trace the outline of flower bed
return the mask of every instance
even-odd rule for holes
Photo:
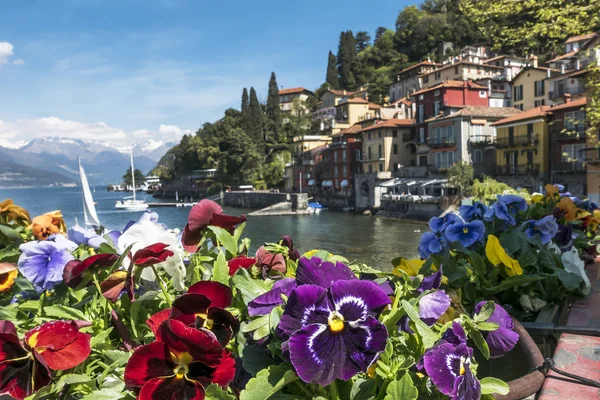
[[[420,249],[429,251],[429,261],[402,260],[392,273],[381,272],[318,249],[300,255],[289,237],[263,246],[250,255],[250,241],[242,238],[246,218],[225,215],[216,203],[205,200],[193,207],[182,235],[159,224],[157,213],[147,212],[120,230],[103,234],[77,227],[66,228],[59,211],[31,219],[26,211],[9,201],[0,203],[0,338],[0,392],[17,398],[146,399],[238,399],[297,398],[320,399],[475,399],[508,394],[508,385],[495,377],[477,378],[477,361],[473,356],[474,347],[485,358],[498,358],[515,346],[519,338],[509,314],[492,297],[512,306],[507,290],[540,283],[539,277],[525,274],[530,268],[523,250],[507,252],[499,223],[493,222],[483,247],[486,225],[477,218],[467,221],[433,220],[434,237],[425,233]],[[535,235],[546,228],[533,223],[530,244],[538,246]],[[480,268],[502,270],[494,276],[482,278]],[[506,206],[513,218],[525,211]]]

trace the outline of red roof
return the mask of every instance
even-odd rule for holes
[[[563,104],[551,107],[550,112],[557,110],[561,110],[566,109],[579,107],[586,106],[587,102],[587,98],[586,97],[582,97],[575,100],[573,100]]]
[[[395,101],[390,104],[390,106],[394,106],[394,105],[402,103],[403,104],[407,107],[409,107],[413,104],[412,103],[409,99],[405,98],[401,98],[401,99]]]
[[[361,130],[361,132],[376,129],[388,127],[393,128],[401,126],[410,126],[414,125],[416,121],[413,119],[391,119],[387,120],[384,120],[381,122],[367,127]]]
[[[397,75],[402,74],[417,67],[422,66],[441,66],[441,64],[429,61],[424,61],[415,64],[400,71]]]
[[[540,106],[508,117],[495,122],[489,125],[493,126],[497,126],[504,125],[515,122],[522,121],[538,117],[545,117],[550,109],[552,107],[546,106]]]
[[[294,88],[284,89],[279,90],[279,95],[293,94],[298,93],[307,92],[312,93],[311,91],[302,87],[298,87]]]
[[[334,136],[338,136],[346,134],[355,134],[361,131],[361,124],[359,123],[355,123],[350,127],[340,131],[335,134],[331,135]]]
[[[570,52],[563,54],[552,59],[546,62],[546,63],[550,63],[559,61],[573,56],[577,54],[579,50],[574,50]]]
[[[357,98],[350,98],[343,102],[338,104],[338,106],[348,103],[363,104],[369,104],[368,100],[359,97]]]
[[[380,105],[373,103],[369,103],[369,109],[380,109],[381,107]]]
[[[477,84],[471,81],[466,81],[448,80],[427,88],[422,89],[416,92],[411,93],[410,97],[423,93],[441,88],[462,88],[466,86],[467,88],[481,90],[486,90],[489,89],[485,86]]]
[[[568,38],[566,42],[565,43],[567,44],[591,39],[596,36],[596,33],[589,33],[587,34],[575,36]]]

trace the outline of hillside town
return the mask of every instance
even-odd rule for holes
[[[492,177],[513,187],[538,192],[547,183],[558,183],[575,196],[589,197],[593,201],[600,202],[600,162],[597,133],[590,134],[586,120],[586,81],[590,66],[600,65],[599,33],[568,37],[564,44],[563,52],[542,65],[535,54],[513,55],[493,53],[489,46],[475,45],[462,48],[443,60],[424,60],[398,72],[383,106],[370,101],[368,86],[355,91],[328,89],[321,95],[311,118],[318,131],[294,136],[292,161],[286,165],[284,177],[286,191],[307,192],[332,206],[362,209],[382,206],[382,201],[398,206],[406,202],[422,202],[453,193],[446,176],[451,165],[461,162],[473,165],[475,178]],[[311,114],[306,102],[313,93],[302,87],[280,89],[280,107],[284,117],[293,114]]]

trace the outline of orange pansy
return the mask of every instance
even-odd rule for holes
[[[32,230],[35,237],[39,240],[44,240],[53,234],[66,232],[66,226],[62,215],[60,210],[56,210],[33,218],[32,223],[30,227]]]
[[[6,222],[17,221],[22,220],[20,221],[29,222],[30,218],[29,214],[26,210],[19,206],[15,205],[11,199],[6,199],[0,203],[0,214],[6,217],[5,218]]]
[[[18,273],[17,265],[12,263],[0,263],[0,293],[8,291],[13,286],[15,278],[17,277]]]

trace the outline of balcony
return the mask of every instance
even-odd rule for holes
[[[578,125],[571,130],[562,129],[554,128],[554,136],[555,140],[560,141],[585,141],[586,137],[586,125]]]
[[[456,146],[455,140],[454,137],[443,137],[435,138],[437,137],[433,137],[428,139],[427,143],[430,148],[437,148],[452,147]]]
[[[497,138],[496,143],[497,147],[502,148],[506,148],[520,146],[533,146],[537,145],[539,141],[538,134],[533,134],[529,135],[523,135],[511,137],[507,137]]]
[[[488,145],[493,143],[493,136],[491,135],[471,135],[469,138],[470,143],[474,145]]]
[[[439,174],[447,173],[450,167],[450,165],[440,166],[438,166],[434,164],[428,164],[427,167],[428,171],[429,171],[432,173],[441,173]]]
[[[600,148],[594,147],[589,147],[591,148],[586,148],[584,149],[585,155],[584,161],[587,163],[592,164],[600,164]]]
[[[584,161],[562,161],[564,162],[551,163],[551,168],[553,172],[573,173],[582,172],[586,172],[586,167]]]
[[[511,175],[515,174],[520,175],[535,174],[539,173],[539,164],[521,164],[519,165],[504,165],[496,166],[496,173],[499,175]]]
[[[565,94],[576,95],[580,94],[585,92],[585,86],[583,85],[577,85],[572,87],[562,88],[557,90],[549,91],[548,94],[550,100],[557,100],[563,98]]]

